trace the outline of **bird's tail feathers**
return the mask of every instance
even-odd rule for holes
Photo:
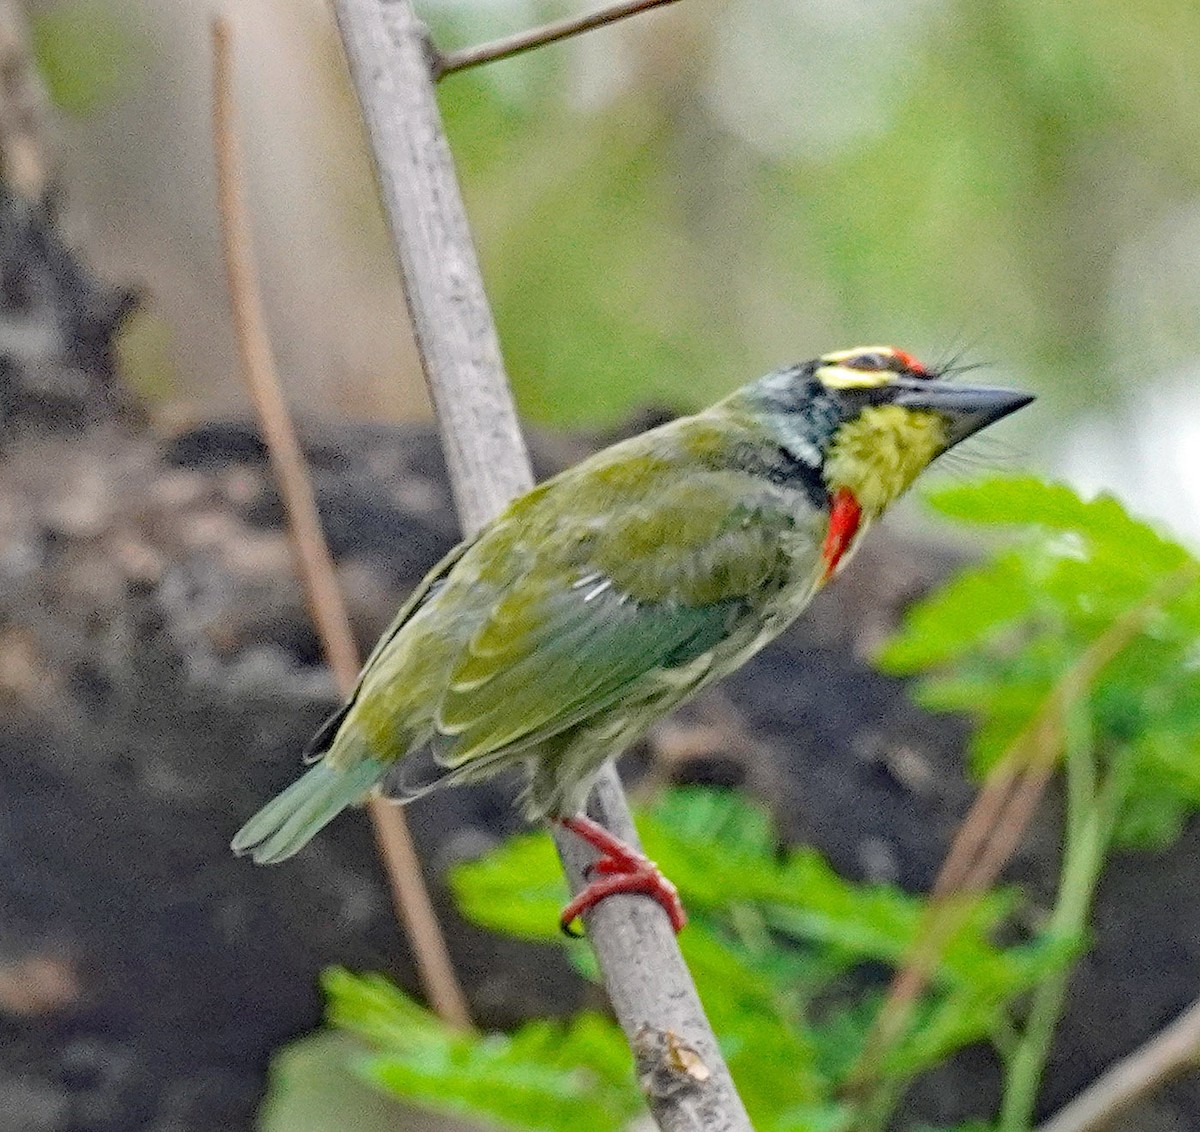
[[[255,862],[261,864],[277,863],[294,855],[342,810],[362,799],[384,774],[385,765],[373,758],[362,758],[343,770],[323,761],[309,769],[302,777],[265,805],[235,835],[230,848],[238,855],[250,854]]]

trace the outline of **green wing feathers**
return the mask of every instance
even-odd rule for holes
[[[637,606],[595,574],[532,594],[523,589],[505,596],[455,667],[435,720],[440,761],[452,768],[500,749],[522,750],[605,710],[627,695],[637,696],[636,685],[650,674],[688,664],[723,640],[741,608],[739,602],[724,602],[700,608],[667,603],[651,607]]]
[[[549,483],[554,490],[518,503],[520,512],[490,531],[460,565],[494,595],[484,616],[450,666],[433,721],[436,759],[451,769],[504,750],[518,753],[625,702],[647,701],[679,692],[673,673],[720,645],[790,578],[791,561],[783,540],[795,523],[794,513],[764,493],[761,483],[731,471],[693,470],[688,476],[671,476],[671,450],[660,446],[642,458],[638,475],[627,478],[630,453],[608,452]]]

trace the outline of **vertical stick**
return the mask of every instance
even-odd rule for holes
[[[6,184],[31,203],[42,202],[54,186],[55,164],[48,142],[50,106],[43,82],[32,53],[25,14],[18,0],[0,0],[0,174]]]
[[[532,481],[451,158],[433,93],[433,51],[409,0],[334,0],[334,7],[374,154],[381,188],[401,266],[408,305],[442,433],[456,503],[463,526],[472,533]],[[589,916],[588,929],[619,1022],[639,1053],[639,1073],[653,1114],[664,1132],[749,1132],[750,1127],[663,910],[641,897],[612,897]],[[623,840],[636,838],[622,789],[611,764],[602,774],[592,798],[591,813]],[[578,892],[589,855],[569,834],[555,838],[570,882]],[[705,1069],[690,1072],[649,1051],[678,1049],[671,1037],[656,1043],[653,1036],[669,1034],[696,1051]]]
[[[219,206],[234,327],[243,371],[258,415],[285,506],[295,559],[327,660],[342,695],[351,694],[360,664],[333,561],[323,534],[307,467],[284,399],[269,340],[252,253],[249,222],[243,196],[240,157],[235,139],[231,49],[232,34],[227,20],[219,18],[212,23],[214,54],[214,138],[216,151]],[[376,799],[369,806],[372,825],[396,911],[412,944],[418,972],[432,1008],[446,1021],[460,1028],[470,1028],[469,1009],[455,973],[428,893],[403,810]]]

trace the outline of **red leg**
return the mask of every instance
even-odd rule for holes
[[[675,886],[664,877],[653,862],[618,838],[598,823],[582,814],[554,819],[598,850],[601,855],[588,871],[605,875],[592,881],[564,908],[560,920],[561,929],[568,935],[579,935],[572,927],[574,921],[604,899],[615,894],[643,894],[655,899],[665,910],[675,931],[679,932],[686,925],[686,917]]]

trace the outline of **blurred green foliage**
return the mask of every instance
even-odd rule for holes
[[[1106,768],[1118,767],[1129,778],[1114,833],[1121,845],[1158,848],[1177,837],[1185,817],[1200,805],[1200,670],[1196,663],[1196,642],[1200,637],[1200,566],[1186,549],[1129,516],[1112,496],[1082,502],[1068,487],[1025,478],[943,488],[927,496],[934,509],[950,518],[980,524],[1033,528],[1028,536],[959,576],[909,612],[905,629],[880,655],[881,667],[896,674],[925,673],[915,690],[919,701],[932,710],[967,712],[977,720],[971,747],[972,762],[981,773],[1001,759],[1031,717],[1107,627],[1142,609],[1145,622],[1135,639],[1105,667],[1088,694],[1092,741]]]
[[[1007,360],[1066,405],[1124,398],[1130,357],[1147,376],[1200,351],[1196,290],[1171,281],[1200,275],[1164,253],[1200,190],[1200,85],[1192,81],[1192,46],[1200,40],[1200,7],[1122,0],[1084,6],[1064,0],[1013,0],[987,5],[951,0],[833,7],[774,0],[735,3],[695,0],[652,16],[630,34],[599,33],[591,56],[580,46],[559,47],[444,82],[441,99],[522,409],[537,419],[570,424],[611,418],[653,398],[690,408],[796,355],[874,340],[897,341],[935,360],[960,348]],[[439,43],[461,43],[497,34],[499,19],[452,4],[431,9]],[[566,5],[529,4],[542,17],[562,15]]]
[[[72,0],[37,14],[30,21],[30,38],[37,62],[51,98],[58,107],[72,114],[84,116],[129,90],[137,71],[134,61],[147,59],[148,48],[135,29],[127,13],[105,0]]]
[[[628,1049],[618,1029],[597,1015],[581,1014],[568,1023],[539,1020],[527,1023],[511,1036],[451,1033],[438,1019],[379,976],[358,976],[332,969],[325,978],[331,1021],[364,1037],[381,1052],[363,1061],[363,1073],[393,1093],[448,1111],[486,1117],[501,1127],[543,1132],[572,1128],[582,1113],[587,1113],[588,1127],[599,1132],[620,1132],[639,1109],[639,1099],[629,1077]]]
[[[1092,900],[1107,859],[1114,849],[1163,849],[1180,834],[1185,819],[1200,808],[1200,677],[1196,651],[1200,630],[1200,562],[1182,546],[1130,516],[1111,495],[1085,501],[1067,487],[1024,477],[943,488],[928,496],[935,509],[953,520],[1023,530],[1021,537],[910,610],[904,630],[884,649],[879,663],[894,674],[918,674],[917,699],[933,710],[968,713],[976,721],[970,756],[981,774],[1018,756],[1032,733],[1065,763],[1065,815],[1059,889],[1043,938],[1065,948],[1082,948],[1086,940]],[[999,1049],[1005,1064],[1005,1086],[998,1128],[1003,1132],[1025,1132],[1032,1122],[1040,1079],[1065,994],[1068,971],[1050,972],[1018,1016],[1014,1037]]]
[[[736,794],[701,790],[667,792],[638,823],[647,850],[676,883],[693,919],[679,940],[755,1125],[762,1132],[879,1132],[890,1124],[911,1082],[971,1043],[991,1042],[1003,1067],[1003,1104],[996,1123],[962,1124],[956,1132],[1026,1132],[1072,962],[1086,949],[1091,900],[1108,855],[1116,847],[1165,846],[1200,803],[1196,759],[1200,727],[1200,671],[1193,643],[1200,638],[1200,562],[1106,496],[1087,501],[1060,485],[1015,477],[941,489],[929,497],[936,510],[961,522],[1016,528],[1017,536],[914,607],[880,661],[890,672],[919,675],[915,691],[934,710],[966,711],[976,719],[973,760],[981,773],[1012,755],[1031,719],[1056,722],[1044,732],[1065,769],[1064,844],[1059,888],[1051,918],[1036,935],[1020,937],[1021,895],[1009,888],[964,900],[940,949],[932,977],[900,1035],[863,1061],[889,972],[898,968],[928,927],[927,901],[888,886],[855,884],[837,876],[817,853],[803,846],[780,852],[765,813]],[[581,1106],[596,1112],[597,1128],[623,1128],[640,1104],[621,1037],[612,1022],[589,1014],[566,1023],[531,1022],[512,1035],[465,1035],[451,1031],[383,979],[334,971],[327,980],[331,1022],[363,1037],[371,1050],[358,1063],[368,1078],[404,1098],[507,1128],[543,1132],[576,1127]],[[531,834],[456,872],[454,890],[465,915],[498,931],[532,940],[557,940],[557,910],[567,896],[550,841]],[[585,944],[564,942],[586,973],[593,969]]]

